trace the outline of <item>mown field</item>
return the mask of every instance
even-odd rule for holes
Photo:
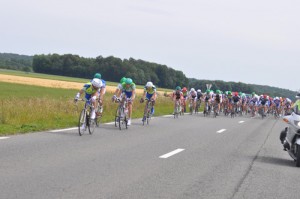
[[[1,92],[0,97],[0,136],[6,135],[17,134],[47,130],[64,128],[76,126],[78,121],[79,113],[84,103],[75,104],[73,101],[74,97],[78,90],[74,89],[68,89],[52,88],[28,85],[0,82],[0,88]],[[157,100],[155,111],[155,116],[173,113],[173,104],[169,97],[165,97],[160,95]],[[111,101],[112,93],[107,92],[104,99],[104,114],[102,122],[114,121],[114,116],[117,105]],[[144,104],[141,104],[137,101],[141,98],[138,94],[134,103],[133,118],[138,118],[142,117]]]

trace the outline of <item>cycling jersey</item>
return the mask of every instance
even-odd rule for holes
[[[221,102],[221,96],[218,94],[216,94],[215,97],[216,102],[219,103]]]
[[[146,93],[146,99],[150,99],[153,95],[155,92],[156,94],[156,87],[155,86],[151,87],[146,87],[145,85],[144,90]]]
[[[178,91],[174,91],[173,93],[173,97],[174,97],[174,95],[176,100],[181,99],[182,95],[183,96],[182,92],[177,90]]]
[[[189,97],[192,97],[190,98],[195,99],[197,96],[197,92],[195,91],[193,92],[189,92]]]
[[[91,82],[89,82],[85,84],[82,89],[85,93],[85,98],[89,100],[91,97],[91,95],[95,94],[96,92],[100,92],[100,89],[96,89],[93,87]]]
[[[235,103],[239,102],[240,98],[239,96],[233,96],[232,99],[234,103]]]
[[[122,82],[122,92],[125,93],[127,98],[131,98],[133,90],[137,89],[136,88],[136,87],[135,83],[130,84],[130,86],[129,87],[125,86],[128,85],[124,82],[123,84]]]

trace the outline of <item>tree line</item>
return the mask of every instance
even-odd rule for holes
[[[144,85],[148,81],[152,81],[157,87],[174,89],[178,85],[182,87],[201,89],[203,93],[206,89],[206,84],[212,84],[211,90],[234,91],[241,91],[249,94],[253,92],[260,94],[267,94],[271,96],[280,96],[287,97],[294,99],[296,92],[291,90],[268,86],[251,84],[247,84],[240,82],[227,82],[220,80],[202,80],[191,78],[187,78],[182,71],[175,70],[165,65],[140,60],[136,60],[132,58],[126,59],[122,59],[112,56],[106,57],[99,56],[95,58],[86,58],[70,54],[61,55],[57,54],[39,55],[30,56],[7,53],[0,53],[0,68],[27,71],[33,71],[39,73],[51,74],[56,75],[85,78],[90,78],[97,72],[101,73],[103,78],[108,81],[118,82],[123,76],[132,78],[136,84]]]
[[[142,60],[136,60],[132,58],[126,59],[122,59],[111,56],[105,58],[101,56],[94,58],[86,58],[70,54],[61,55],[55,54],[51,54],[47,55],[35,55],[33,58],[33,62],[32,67],[35,72],[42,73],[66,76],[86,78],[90,78],[97,72],[101,73],[103,79],[108,81],[119,82],[122,77],[129,77],[133,79],[135,83],[143,85],[148,81],[151,81],[159,87],[168,88],[175,88],[176,85],[188,85],[188,78],[184,75],[182,71],[175,70],[165,65],[147,62]]]

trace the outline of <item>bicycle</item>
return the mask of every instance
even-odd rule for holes
[[[153,102],[154,102],[153,100],[145,99],[146,100],[147,100],[146,106],[145,106],[143,119],[142,122],[143,120],[143,125],[144,125],[146,121],[148,125],[149,125],[152,115]]]
[[[82,110],[80,114],[78,125],[78,131],[80,136],[82,136],[87,129],[88,126],[89,134],[93,134],[94,131],[96,126],[96,121],[95,119],[91,119],[90,116],[91,113],[94,108],[92,102],[91,104],[91,100],[81,99],[77,100],[80,101],[84,101],[85,103],[84,107]]]
[[[117,110],[116,109],[115,120],[115,127],[119,127],[120,131],[122,128],[122,126],[125,126],[126,129],[128,129],[128,120],[127,116],[128,112],[127,101],[125,98],[120,98],[122,99],[117,98],[116,100],[119,104]]]

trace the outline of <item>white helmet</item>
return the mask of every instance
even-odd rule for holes
[[[195,92],[195,89],[193,88],[191,88],[190,92]]]
[[[153,83],[151,82],[147,82],[146,85],[146,87],[153,87]]]
[[[102,86],[102,81],[100,79],[96,78],[95,77],[92,81],[92,85],[97,88],[103,87]]]
[[[201,93],[201,90],[199,89],[198,88],[197,93]]]
[[[295,97],[296,99],[300,99],[300,93],[298,93]]]
[[[279,97],[275,97],[274,100],[279,100]]]

